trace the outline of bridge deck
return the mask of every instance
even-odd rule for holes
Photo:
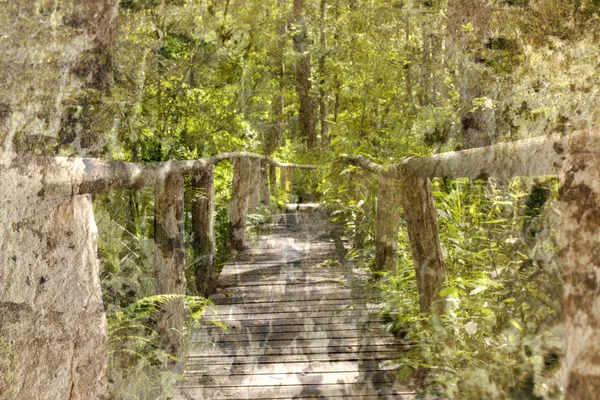
[[[218,293],[210,298],[217,305],[192,335],[185,371],[185,379],[176,390],[175,399],[288,399],[316,398],[337,399],[413,399],[412,393],[402,389],[395,381],[395,371],[381,369],[387,361],[396,357],[405,345],[384,331],[376,302],[377,293],[363,286],[369,272],[356,268],[344,258],[343,242],[335,235],[335,229],[320,210],[309,212],[294,212],[277,216],[269,234],[258,236],[250,248],[237,256],[225,266],[220,276]],[[228,326],[227,332],[211,322],[217,320]]]

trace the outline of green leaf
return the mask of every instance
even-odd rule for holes
[[[523,329],[521,325],[514,319],[510,319],[511,324],[520,331],[523,332]]]
[[[413,372],[413,368],[407,365],[403,365],[398,371],[396,375],[399,382],[403,382],[407,380]]]

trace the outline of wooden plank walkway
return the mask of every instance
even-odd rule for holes
[[[218,293],[210,298],[218,306],[206,315],[203,324],[192,333],[185,369],[185,379],[175,391],[174,399],[301,399],[306,398],[337,399],[412,399],[415,395],[395,383],[395,370],[381,370],[387,361],[397,356],[406,345],[385,332],[376,301],[377,293],[363,286],[369,271],[359,270],[343,258],[345,251],[343,243],[335,233],[336,228],[320,210],[287,213],[276,216],[271,233],[258,236],[251,247],[226,264],[220,276]],[[217,320],[228,326],[227,332],[213,324],[209,320]]]

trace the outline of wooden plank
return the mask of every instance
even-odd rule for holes
[[[249,304],[270,303],[277,301],[281,303],[313,301],[319,299],[324,301],[339,300],[358,301],[362,300],[367,301],[373,301],[378,299],[378,294],[375,290],[362,292],[361,295],[354,298],[351,290],[326,293],[321,293],[318,297],[308,293],[303,296],[295,296],[286,300],[277,299],[274,295],[269,296],[264,294],[260,295],[254,295],[246,293],[237,294],[237,295],[227,292],[219,293],[210,297],[210,298],[214,303],[219,305],[228,304]]]
[[[260,303],[256,304],[237,304],[211,307],[206,313],[219,313],[225,315],[244,314],[263,313],[267,312],[276,313],[303,312],[316,311],[324,311],[339,312],[347,310],[362,310],[369,311],[376,313],[382,309],[382,306],[377,304],[361,303],[323,304],[319,303],[306,305],[294,303]]]
[[[352,329],[348,329],[333,331],[317,331],[279,332],[231,333],[223,330],[217,331],[216,330],[210,331],[205,330],[199,334],[194,334],[188,339],[192,342],[203,340],[219,341],[219,343],[232,342],[255,341],[280,340],[295,340],[337,339],[346,338],[359,339],[364,337],[367,332],[371,338],[386,337],[390,335],[382,329],[369,332],[364,329],[358,329],[355,327]]]
[[[292,347],[270,348],[266,347],[262,348],[230,348],[213,346],[210,348],[201,347],[201,350],[196,350],[195,346],[190,346],[189,351],[190,356],[198,355],[227,356],[237,357],[246,356],[256,356],[260,357],[267,356],[299,355],[314,354],[326,354],[349,353],[353,353],[360,349],[360,351],[374,352],[385,351],[397,351],[398,355],[405,346],[395,345],[368,345],[352,347],[350,346],[331,346],[327,345],[307,347]]]
[[[233,363],[227,366],[217,366],[210,364],[200,365],[194,368],[188,368],[186,371],[186,376],[201,375],[209,374],[213,376],[227,376],[233,373],[238,375],[243,374],[261,375],[268,374],[279,374],[283,373],[290,374],[339,372],[369,372],[378,371],[387,365],[386,361],[373,360],[361,361],[357,361],[317,362],[277,363],[261,364],[239,364]]]
[[[255,355],[241,355],[233,357],[218,355],[190,354],[187,359],[188,361],[186,366],[191,367],[208,364],[215,365],[248,364],[288,363],[307,362],[357,361],[368,361],[372,360],[387,361],[397,358],[398,354],[397,350],[383,350],[379,349],[378,351],[365,351],[358,353],[330,353],[302,354],[268,355],[257,356]]]
[[[264,280],[256,281],[257,280],[240,282],[232,281],[220,284],[221,289],[233,287],[256,287],[260,290],[262,286],[272,287],[281,286],[291,287],[296,286],[307,286],[327,284],[344,285],[344,286],[348,284],[348,282],[342,278],[331,275],[331,277],[313,278],[282,280],[274,280],[278,277],[272,277],[272,279],[266,278]]]
[[[240,321],[252,319],[289,318],[291,313],[297,318],[316,318],[321,317],[354,315],[363,317],[370,315],[374,316],[381,315],[377,309],[368,308],[364,306],[354,307],[349,306],[327,309],[318,309],[308,310],[301,307],[291,306],[284,308],[273,307],[269,309],[265,307],[258,309],[250,309],[246,312],[243,308],[233,309],[228,310],[224,309],[220,309],[214,313],[205,313],[205,319],[210,320],[216,318],[238,319]]]
[[[231,326],[228,330],[228,332],[234,332],[242,334],[253,333],[290,333],[305,332],[307,329],[307,324],[301,323],[293,325],[280,325],[258,324],[239,326]],[[353,323],[334,323],[310,324],[310,329],[313,331],[323,331],[321,332],[352,330],[364,330],[366,335],[372,330],[384,329],[383,324],[372,324],[368,322],[360,323],[355,322]],[[222,328],[215,325],[209,325],[202,328],[205,329],[212,329],[218,332],[223,332]],[[209,322],[204,323],[209,324]]]
[[[233,387],[207,388],[188,386],[179,390],[175,395],[174,400],[191,400],[234,399],[238,400],[275,399],[362,399],[368,400],[377,399],[412,400],[415,396],[415,392],[386,388],[366,387],[360,384],[343,385],[335,384],[330,385],[320,384],[315,385],[293,386],[270,386],[243,388]]]
[[[317,304],[330,305],[357,304],[369,304],[376,303],[380,298],[375,296],[369,297],[355,297],[349,296],[341,297],[337,294],[333,294],[330,296],[323,296],[326,298],[315,298],[307,299],[300,303],[285,298],[274,301],[269,300],[261,301],[261,297],[236,297],[220,295],[211,296],[211,299],[215,305],[219,307],[229,305],[243,306],[246,305],[250,306],[281,305],[295,305],[299,304],[308,305],[319,305]],[[374,295],[379,293],[373,291]]]
[[[287,340],[267,338],[267,340],[259,340],[252,337],[245,341],[220,341],[216,342],[208,341],[208,338],[199,338],[197,341],[191,340],[188,346],[196,351],[201,351],[202,347],[210,348],[214,348],[216,343],[222,349],[228,349],[243,348],[244,350],[253,349],[258,349],[267,347],[272,349],[293,347],[299,349],[311,348],[316,347],[320,348],[335,347],[344,347],[350,350],[364,346],[399,346],[397,347],[407,346],[396,342],[395,338],[389,336],[349,338],[326,338],[322,339],[308,338],[310,339],[295,338]]]
[[[305,271],[295,271],[282,271],[278,273],[267,274],[262,272],[247,274],[239,274],[232,276],[223,277],[220,282],[220,287],[223,288],[233,286],[280,285],[319,282],[324,281],[337,282],[341,280],[346,280],[345,275],[337,271],[316,271],[312,273]]]
[[[384,318],[380,316],[373,316],[369,315],[365,316],[329,316],[299,319],[292,316],[285,318],[274,318],[252,319],[241,321],[237,319],[229,319],[216,317],[211,320],[213,321],[217,321],[229,326],[258,326],[262,325],[273,326],[287,326],[298,325],[307,327],[311,327],[315,325],[330,324],[351,323],[358,324],[368,322],[385,322]],[[211,321],[210,319],[206,319],[207,321]]]
[[[180,399],[259,398],[370,398],[398,398],[400,392],[394,391],[396,371],[381,371],[379,367],[388,362],[413,343],[400,341],[385,332],[385,317],[379,314],[378,291],[362,286],[361,281],[368,272],[343,259],[328,236],[308,227],[310,221],[295,216],[287,221],[292,228],[285,226],[270,238],[260,239],[261,243],[239,255],[233,264],[226,264],[220,278],[218,292],[210,298],[217,304],[207,310],[202,322],[191,336],[188,350],[186,380],[181,385]],[[340,267],[325,267],[323,261],[338,259]],[[226,331],[211,323],[217,321],[230,327]],[[326,239],[323,246],[310,244]]]
[[[303,373],[288,373],[254,374],[250,375],[244,374],[232,374],[228,376],[223,376],[219,375],[213,376],[190,376],[186,378],[186,384],[193,385],[197,384],[205,387],[203,388],[217,388],[229,386],[246,387],[260,387],[273,385],[290,386],[299,386],[321,384],[332,384],[349,383],[354,384],[362,382],[368,382],[374,384],[394,382],[396,371],[368,371],[368,373],[357,372],[335,372]]]
[[[251,295],[258,296],[268,294],[270,299],[280,296],[294,296],[293,299],[304,300],[308,297],[323,294],[327,295],[332,294],[341,294],[360,293],[364,291],[358,289],[352,288],[343,283],[334,283],[326,282],[318,284],[302,284],[286,286],[274,286],[276,287],[261,286],[249,288],[245,287],[239,287],[219,288],[217,293],[229,294],[230,296],[235,294],[242,295]],[[371,293],[376,293],[373,289]],[[370,293],[365,290],[364,293]]]

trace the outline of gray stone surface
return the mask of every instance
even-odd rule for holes
[[[104,393],[107,360],[108,356],[106,323],[101,296],[97,256],[97,232],[90,195],[45,198],[42,188],[43,178],[40,167],[6,168],[0,162],[0,341],[13,358],[7,366],[0,358],[0,365],[6,365],[0,373],[0,399],[97,399]]]

